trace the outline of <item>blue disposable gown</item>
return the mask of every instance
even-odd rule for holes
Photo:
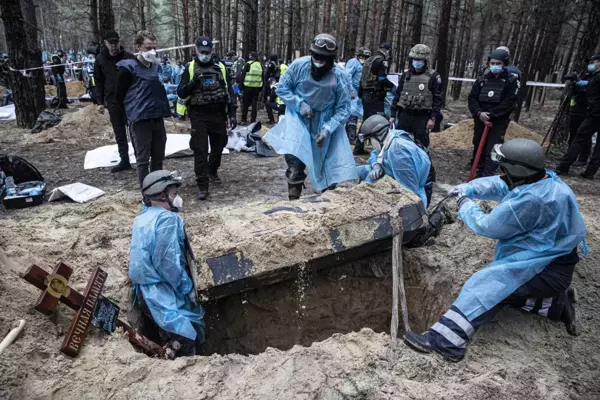
[[[316,190],[323,190],[334,184],[351,180],[359,180],[354,166],[356,166],[345,130],[344,125],[349,116],[350,104],[350,81],[346,72],[336,66],[319,81],[315,81],[311,76],[311,56],[305,56],[294,61],[280,80],[276,92],[286,106],[285,118],[262,137],[278,154],[290,154],[299,158],[308,168],[311,181]],[[311,107],[314,114],[312,118],[304,118],[299,114],[300,106],[303,101]],[[316,144],[316,137],[322,129],[326,129],[331,133],[320,148]]]
[[[541,271],[556,258],[568,254],[581,243],[585,246],[586,228],[574,194],[570,188],[551,171],[547,171],[549,178],[530,184],[519,186],[511,191],[499,176],[481,178],[460,186],[466,196],[478,199],[499,201],[498,205],[487,215],[475,202],[467,202],[459,209],[459,215],[466,225],[476,234],[498,240],[493,261],[467,280],[454,304],[470,321],[494,307]]]
[[[391,133],[395,136],[388,149],[384,151],[383,160],[383,169],[385,174],[391,176],[402,186],[418,195],[421,199],[425,209],[428,207],[425,188],[431,165],[431,162],[426,152],[415,144],[409,133],[401,130],[393,130]],[[369,165],[357,166],[357,171],[360,179],[372,183],[368,176],[372,169],[372,165],[376,163],[378,155],[377,151],[373,151],[368,159]]]
[[[348,61],[345,66],[346,71],[350,77],[352,85],[352,89],[354,93],[354,97],[351,101],[351,108],[350,115],[354,117],[362,118],[363,112],[362,102],[358,95],[362,73],[363,67],[359,60],[355,57]]]
[[[188,298],[188,293],[195,288],[186,270],[186,263],[184,223],[180,216],[161,207],[148,207],[134,220],[130,253],[129,277],[133,284],[136,295],[141,291],[154,320],[158,326],[166,331],[180,335],[195,341],[197,333],[192,324],[203,326],[204,311],[200,305],[194,305]]]

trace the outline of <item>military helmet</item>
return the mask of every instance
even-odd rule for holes
[[[491,154],[491,160],[498,162],[507,175],[517,179],[527,178],[539,173],[544,172],[545,160],[546,158],[544,150],[536,141],[527,139],[517,138],[509,141],[503,144],[499,144],[495,145]]]
[[[390,125],[388,119],[381,115],[377,114],[366,119],[362,124],[359,131],[359,138],[363,141],[369,138],[376,138],[382,140],[389,131]]]
[[[409,53],[409,58],[414,59],[423,59],[427,61],[429,61],[431,53],[431,49],[426,45],[422,44],[418,44],[411,48],[411,49]]]
[[[371,56],[371,50],[366,47],[361,47],[358,49],[357,56],[362,56],[367,57],[367,58]]]
[[[488,58],[488,62],[492,59],[497,59],[503,61],[506,66],[509,62],[510,57],[508,52],[506,50],[502,49],[495,49],[489,54]]]
[[[510,51],[508,47],[506,46],[500,46],[495,49],[497,50],[501,50],[506,51],[506,54],[507,52],[509,59],[510,57]]]
[[[145,197],[151,197],[163,193],[169,186],[173,185],[180,186],[182,182],[181,176],[176,171],[160,170],[152,172],[145,177],[142,184],[142,195]]]
[[[337,41],[334,36],[325,33],[321,33],[316,36],[313,40],[310,47],[311,52],[319,55],[326,56],[335,57],[338,47]]]

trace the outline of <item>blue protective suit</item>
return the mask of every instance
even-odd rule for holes
[[[468,279],[454,304],[470,321],[494,307],[541,271],[556,258],[568,254],[585,240],[586,228],[574,194],[570,188],[551,171],[547,171],[549,178],[530,184],[519,186],[511,191],[499,176],[481,178],[460,186],[466,196],[478,199],[499,201],[498,205],[488,215],[474,202],[468,201],[459,209],[459,215],[466,225],[476,234],[498,240],[493,261]]]
[[[352,89],[354,93],[354,97],[351,101],[351,108],[350,115],[355,117],[362,118],[363,114],[362,100],[358,96],[363,67],[359,60],[355,57],[348,61],[345,66],[346,71],[350,77],[352,85]]]
[[[311,57],[307,56],[295,60],[282,77],[275,92],[286,105],[285,118],[264,135],[263,140],[267,143],[279,154],[290,154],[299,158],[309,169],[309,176],[315,189],[321,191],[334,184],[350,180],[359,180],[354,166],[356,166],[345,130],[344,125],[349,116],[350,106],[350,82],[347,74],[337,65],[318,82],[311,77]],[[299,114],[300,106],[304,100],[311,108],[314,114],[312,118],[304,118]],[[320,148],[316,144],[316,137],[322,129],[326,129],[331,133]]]
[[[159,75],[161,82],[165,82],[166,78],[169,82],[170,81],[173,73],[173,68],[171,64],[167,62],[166,64],[164,63],[160,63],[159,66]]]
[[[383,169],[385,174],[391,176],[402,186],[418,195],[421,199],[426,210],[428,207],[425,189],[431,165],[430,159],[426,152],[415,144],[410,134],[401,130],[390,130],[394,137],[388,149],[384,151],[383,160]],[[374,150],[370,156],[367,165],[357,166],[357,172],[360,179],[372,183],[368,176],[372,169],[372,165],[377,161],[378,153]]]
[[[183,70],[182,66],[176,65],[175,66],[173,69],[171,80],[171,82],[175,85],[179,85],[180,80],[180,76]]]
[[[192,324],[203,325],[204,309],[199,305],[194,305],[188,298],[188,293],[195,288],[186,270],[186,263],[184,223],[181,217],[177,214],[160,207],[148,207],[134,220],[130,253],[129,277],[133,284],[136,295],[141,291],[154,320],[163,330],[195,340],[197,333]]]

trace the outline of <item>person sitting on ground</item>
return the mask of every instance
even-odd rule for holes
[[[573,272],[579,259],[577,249],[579,244],[585,245],[586,228],[574,192],[554,173],[545,169],[545,151],[536,141],[524,139],[514,139],[503,144],[495,144],[491,158],[500,165],[502,175],[482,178],[454,187],[449,194],[456,196],[460,217],[475,234],[498,240],[493,261],[468,279],[450,309],[424,334],[406,332],[405,343],[414,349],[425,353],[438,352],[448,361],[458,362],[465,357],[467,343],[481,326],[490,321],[503,305],[512,305],[565,324],[568,333],[575,336],[582,332],[573,304],[576,300],[576,292],[571,286]],[[498,201],[498,205],[488,215],[470,198]]]
[[[144,326],[156,324],[159,335],[166,349],[176,356],[192,356],[198,354],[199,347],[204,341],[204,310],[198,302],[193,281],[188,274],[189,270],[186,260],[186,238],[183,220],[177,213],[184,204],[178,193],[182,178],[175,172],[160,170],[151,173],[144,179],[142,193],[145,209],[134,219],[130,252],[129,274],[135,299],[134,307],[138,307],[145,321]]]

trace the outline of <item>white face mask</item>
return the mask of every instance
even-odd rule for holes
[[[144,60],[148,62],[153,63],[156,59],[157,54],[155,50],[151,50],[146,52],[141,52],[141,55]]]
[[[178,194],[172,201],[172,205],[178,209],[179,210],[181,210],[183,207],[183,200]]]
[[[325,61],[315,60],[313,57],[312,60],[313,65],[317,68],[321,68],[325,66],[326,64],[326,62]]]
[[[210,62],[211,58],[211,55],[207,55],[201,54],[198,57],[200,62],[202,63],[206,63]]]
[[[382,148],[382,146],[380,142],[377,139],[373,138],[371,140],[371,145],[372,145],[374,150],[378,153],[380,153]]]

